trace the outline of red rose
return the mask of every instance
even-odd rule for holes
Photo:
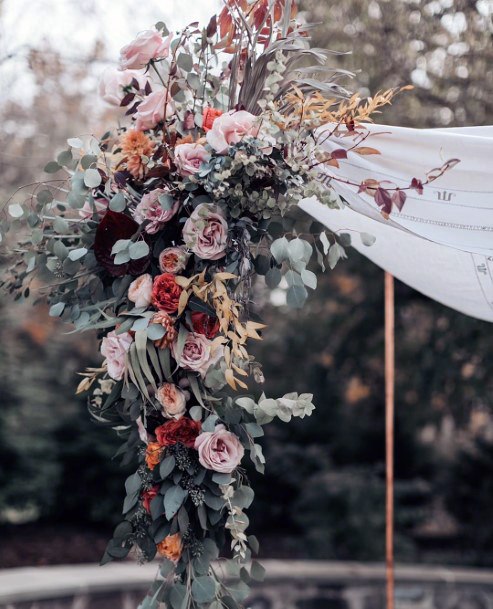
[[[194,421],[189,418],[183,417],[177,420],[171,420],[156,428],[155,433],[158,443],[162,446],[168,446],[180,443],[190,448],[194,447],[195,440],[201,430],[201,423],[198,421]]]
[[[167,313],[174,313],[177,311],[182,288],[176,283],[174,274],[169,273],[165,273],[158,276],[154,279],[152,294],[152,304],[158,309]]]
[[[150,513],[150,505],[152,500],[158,495],[160,486],[158,484],[147,491],[142,492],[142,503],[147,512]]]
[[[204,335],[209,339],[213,339],[218,333],[220,329],[219,321],[216,317],[210,316],[205,313],[196,311],[191,313],[191,319],[194,332]]]

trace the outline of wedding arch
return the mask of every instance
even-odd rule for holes
[[[332,269],[352,245],[386,270],[387,513],[388,607],[393,608],[392,486],[393,464],[393,277],[397,277],[426,294],[469,315],[493,321],[492,206],[493,177],[486,164],[493,147],[493,129],[417,131],[371,124],[372,115],[392,100],[399,90],[383,91],[365,100],[341,86],[346,74],[329,66],[330,51],[310,47],[310,26],[297,21],[295,3],[290,0],[225,0],[225,8],[202,29],[194,22],[176,34],[160,22],[122,49],[119,68],[105,72],[100,91],[106,102],[122,108],[122,125],[100,136],[74,137],[45,171],[53,177],[35,186],[26,203],[10,202],[0,228],[2,236],[15,231],[18,246],[3,283],[14,294],[25,295],[30,283],[44,276],[51,315],[74,325],[74,331],[98,331],[103,364],[85,370],[78,391],[88,394],[89,413],[95,421],[116,431],[123,439],[119,453],[136,462],[136,471],[126,481],[122,518],[101,562],[122,559],[134,550],[142,561],[162,557],[159,575],[140,607],[235,609],[248,597],[250,583],[263,577],[256,536],[247,533],[247,509],[255,498],[244,467],[247,456],[261,473],[266,462],[259,442],[264,426],[277,418],[284,422],[313,414],[312,394],[291,393],[275,399],[262,393],[262,367],[247,351],[265,329],[253,305],[252,290],[261,276],[269,289],[284,285],[288,305],[299,309],[318,282],[313,265]],[[294,212],[299,206],[317,221],[311,234],[301,233]],[[226,541],[231,545],[231,560],[217,562]]]

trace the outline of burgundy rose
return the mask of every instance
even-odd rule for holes
[[[152,304],[158,309],[167,313],[175,313],[178,308],[180,296],[182,292],[182,288],[176,283],[175,276],[170,273],[164,273],[164,274],[157,276],[154,281],[152,293]]]
[[[150,255],[144,258],[132,260],[127,263],[119,265],[114,265],[114,256],[111,252],[114,245],[118,240],[129,239],[137,232],[139,225],[127,215],[108,210],[98,226],[95,237],[94,246],[94,251],[96,259],[102,268],[115,277],[121,277],[128,274],[133,275],[140,275],[146,270],[150,263]]]
[[[213,339],[218,333],[220,329],[219,321],[216,317],[210,316],[205,313],[196,311],[191,314],[192,327],[194,332],[204,335],[209,339]]]
[[[189,418],[183,417],[177,420],[171,420],[156,428],[155,433],[158,443],[162,446],[170,446],[179,443],[193,449],[195,441],[201,430],[201,423],[198,421],[194,421]]]

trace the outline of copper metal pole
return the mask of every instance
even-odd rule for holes
[[[394,423],[395,395],[395,320],[394,297],[394,277],[386,271],[385,276],[385,402],[386,424],[386,605],[387,609],[394,609],[394,581],[395,577],[394,572]]]

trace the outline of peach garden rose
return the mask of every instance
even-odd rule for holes
[[[161,405],[164,417],[178,419],[186,412],[186,394],[178,387],[171,383],[165,383],[157,389],[156,398]]]
[[[164,540],[157,545],[158,553],[162,556],[175,563],[177,563],[180,558],[183,551],[183,544],[182,539],[180,533],[175,533],[177,534],[167,536]]]
[[[144,274],[133,281],[130,285],[128,291],[128,299],[135,304],[136,307],[147,307],[151,304],[152,296],[153,280],[150,274]]]
[[[169,247],[164,249],[159,256],[159,266],[162,273],[171,273],[176,274],[184,270],[188,262],[190,256],[184,247],[178,246],[176,247]]]

